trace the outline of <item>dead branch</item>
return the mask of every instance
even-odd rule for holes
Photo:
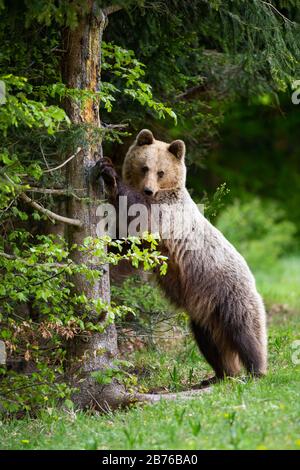
[[[93,394],[88,391],[88,395],[92,398],[95,406],[100,412],[109,413],[116,409],[130,406],[134,404],[154,404],[159,402],[162,400],[186,400],[195,399],[205,393],[211,392],[212,388],[210,387],[199,388],[198,389],[182,391],[177,393],[145,393],[145,394],[136,392],[136,393],[123,392],[117,390],[110,395],[104,398],[101,393],[97,394],[97,392]]]
[[[76,195],[74,191],[83,191],[83,189],[76,189],[73,191],[68,190],[70,189],[47,188],[35,187],[31,187],[27,189],[26,188],[26,192],[34,192],[38,193],[55,195],[59,196],[61,195],[65,197],[73,197],[78,200],[80,200],[84,199],[77,195]]]
[[[41,142],[40,142],[39,146],[40,146],[41,153],[44,161],[46,165],[48,170],[49,170],[49,166],[47,160],[45,156]]]
[[[174,101],[179,101],[183,99],[185,100],[192,99],[196,98],[202,92],[206,91],[207,87],[202,83],[203,84],[197,85],[195,86],[190,88],[178,95],[174,98]]]
[[[81,227],[83,222],[79,221],[81,220],[68,218],[55,213],[43,207],[39,204],[30,198],[24,193],[21,193],[20,196],[22,200],[33,207],[33,208],[46,215],[51,219],[70,225]]]
[[[271,3],[266,1],[262,1],[262,3],[269,7],[269,8],[274,10],[274,12],[281,16],[284,21],[291,24],[295,24],[295,23],[284,15]]]
[[[211,392],[212,388],[210,387],[203,387],[201,388],[172,393],[145,393],[145,394],[136,392],[130,393],[122,390],[117,387],[108,394],[103,394],[103,387],[100,389],[93,389],[93,393],[87,388],[87,395],[92,399],[94,408],[103,413],[112,413],[114,410],[127,407],[136,404],[154,404],[159,402],[162,400],[188,400],[195,399],[202,396],[205,393]],[[84,408],[88,408],[92,405],[87,400]],[[76,399],[75,404],[76,406]]]
[[[211,392],[211,387],[205,387],[201,388],[172,393],[155,393],[149,394],[137,393],[132,396],[133,400],[135,399],[140,402],[148,402],[155,403],[161,400],[171,400],[182,399],[186,400],[189,399],[193,399],[203,394],[203,393],[207,393]]]
[[[122,10],[123,7],[119,5],[112,5],[110,6],[109,6],[103,9],[103,13],[107,16],[109,16],[109,15],[119,11]]]
[[[8,254],[3,252],[0,252],[0,256],[1,256],[8,259],[13,260],[17,259],[17,257],[13,255]]]
[[[45,194],[62,195],[67,196],[71,194],[66,190],[62,189],[49,188],[31,187],[25,190],[28,192],[33,192]]]
[[[123,129],[127,127],[128,127],[129,124],[128,123],[112,124],[107,124],[103,122],[102,123],[102,127],[103,125],[104,129]]]
[[[70,161],[78,155],[82,150],[82,148],[78,147],[76,153],[71,156],[61,164],[56,167],[45,170],[44,169],[44,173],[53,172],[61,168],[67,164]]]

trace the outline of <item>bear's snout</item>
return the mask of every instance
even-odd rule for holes
[[[152,196],[153,194],[153,190],[151,188],[147,187],[145,187],[144,190],[144,194],[147,196]]]

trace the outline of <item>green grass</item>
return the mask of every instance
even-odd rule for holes
[[[187,401],[161,402],[155,405],[137,406],[125,411],[102,415],[59,411],[53,408],[44,411],[39,418],[16,420],[0,424],[0,448],[5,449],[266,449],[300,449],[300,365],[293,364],[293,342],[300,339],[300,259],[296,257],[280,261],[270,272],[256,272],[258,287],[270,308],[273,304],[286,304],[285,309],[273,308],[269,324],[269,372],[264,379],[245,381],[241,379],[229,380],[214,386],[211,392]],[[140,374],[139,384],[145,387],[178,390],[196,383],[212,371],[200,357],[190,338],[164,348],[136,353],[131,358]]]

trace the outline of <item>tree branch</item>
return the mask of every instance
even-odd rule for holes
[[[63,195],[66,196],[71,195],[71,193],[64,189],[47,188],[33,187],[32,186],[29,188],[25,190],[28,192],[33,192],[45,194]]]
[[[44,194],[49,194],[53,195],[69,197],[73,197],[78,200],[81,200],[86,199],[76,195],[74,191],[79,191],[83,191],[83,189],[73,189],[75,190],[73,191],[68,190],[70,189],[49,188],[33,187],[31,185],[31,187],[27,189],[26,187],[25,191],[28,192],[34,192]]]
[[[41,153],[43,158],[48,170],[49,170],[49,166],[43,150],[41,142],[40,142],[39,146],[40,146]]]
[[[263,1],[261,2],[270,8],[274,10],[279,16],[281,16],[284,21],[289,23],[291,24],[295,24],[295,23],[280,12],[271,2]]]
[[[119,5],[112,5],[110,6],[109,6],[103,9],[103,13],[107,16],[109,16],[109,15],[119,11],[123,9],[123,7]]]
[[[188,100],[188,99],[192,99],[196,97],[202,92],[206,91],[207,87],[204,83],[199,84],[201,85],[197,85],[188,89],[180,94],[176,96],[175,95],[174,101],[179,101],[183,99]]]
[[[13,255],[8,254],[4,252],[0,252],[0,256],[1,256],[7,259],[13,260],[17,259],[17,257]]]
[[[57,170],[61,168],[67,164],[70,161],[78,155],[82,150],[83,149],[79,147],[76,152],[76,153],[71,156],[61,164],[56,167],[47,169],[48,170],[44,170],[44,173],[52,172]]]
[[[81,227],[83,222],[79,221],[81,220],[68,218],[55,213],[43,207],[39,204],[30,198],[24,193],[21,193],[20,196],[22,200],[33,207],[33,208],[46,215],[51,219],[70,225]]]
[[[104,129],[123,129],[127,127],[128,127],[128,123],[114,124],[107,124],[103,122],[102,121],[102,125]]]

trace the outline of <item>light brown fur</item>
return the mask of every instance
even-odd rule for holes
[[[214,369],[217,377],[221,378],[225,375],[235,376],[240,370],[241,363],[246,367],[247,371],[255,375],[265,374],[267,366],[267,345],[265,311],[262,300],[255,287],[255,281],[244,259],[219,231],[206,220],[192,200],[185,186],[186,175],[185,156],[185,144],[181,141],[175,141],[170,144],[155,140],[150,130],[142,130],[127,153],[123,167],[123,180],[131,189],[143,194],[146,189],[145,201],[165,204],[171,208],[175,204],[183,204],[188,207],[189,219],[197,240],[196,249],[190,250],[187,243],[188,233],[179,240],[174,237],[162,241],[160,251],[169,257],[167,276],[159,276],[159,280],[168,297],[178,306],[185,309],[190,315],[192,328],[197,342],[201,351]]]

